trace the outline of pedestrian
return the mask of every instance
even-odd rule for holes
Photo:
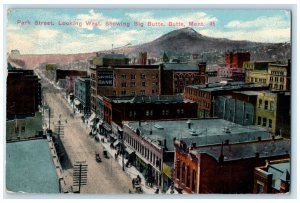
[[[135,179],[133,177],[132,182],[132,186],[134,189],[135,183]]]

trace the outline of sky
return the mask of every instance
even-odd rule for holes
[[[290,42],[291,30],[291,18],[289,10],[218,10],[212,9],[208,10],[178,9],[83,9],[51,9],[10,9],[7,11],[6,28],[6,37],[7,53],[16,48],[23,54],[55,54],[60,53],[64,54],[83,53],[105,50],[119,47],[136,45],[149,42],[173,30],[187,27],[191,27],[201,34],[209,37],[226,38],[233,40],[246,40],[260,42],[269,42],[273,43],[282,42]]]

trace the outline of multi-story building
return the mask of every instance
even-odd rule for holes
[[[84,114],[88,114],[90,111],[90,77],[80,77],[75,80],[75,94],[74,94],[79,103],[78,103],[80,111],[81,110],[83,110]]]
[[[182,63],[178,62],[179,63],[162,63],[160,64],[161,68],[161,74],[162,78],[161,83],[162,92],[160,92],[164,95],[171,95],[181,93],[183,93],[184,89],[184,87],[188,85],[199,84],[200,82],[200,77],[201,69],[203,66],[205,71],[205,69],[206,63],[201,63],[197,66],[195,65],[191,65],[186,63]],[[203,75],[205,78],[205,73]]]
[[[17,118],[23,118],[29,116],[34,116],[38,110],[41,103],[41,85],[38,77],[34,74],[33,70],[14,69],[16,70],[9,70],[7,78],[7,101],[6,108],[7,114],[6,118],[9,120]]]
[[[269,85],[272,90],[277,91],[285,91],[290,90],[290,62],[287,64],[278,64],[267,62],[253,62],[255,63],[244,64],[244,68],[246,72],[246,77],[245,81],[248,82],[252,82],[258,84],[264,84]]]
[[[216,117],[224,119],[241,125],[255,125],[256,119],[256,109],[257,95],[260,93],[257,91],[234,91],[231,95],[225,96],[217,96],[215,100],[214,107],[215,108],[214,115]]]
[[[91,67],[91,109],[96,112],[96,99],[97,95],[112,96],[135,96],[144,95],[148,96],[161,94],[160,80],[160,69],[159,65],[128,65],[128,58],[121,54],[99,54],[94,60],[94,66]]]
[[[274,63],[271,61],[253,61],[255,62],[251,61],[252,62],[248,61],[250,62],[244,62],[243,65],[243,70],[244,72],[256,70],[268,70],[268,67],[269,63]]]
[[[260,166],[255,168],[253,193],[257,194],[258,193],[288,193],[290,190],[290,183],[291,179],[290,174],[291,165],[289,157],[288,159],[284,159],[269,161],[264,166]]]
[[[228,82],[226,83],[207,84],[205,85],[194,85],[186,86],[185,89],[184,93],[184,97],[190,100],[194,101],[198,103],[198,117],[202,118],[203,117],[211,117],[214,115],[214,111],[215,111],[213,103],[215,102],[216,96],[227,95],[231,95],[233,91],[239,91],[254,90],[252,91],[261,90],[265,90],[269,88],[268,86],[264,85],[260,85],[251,83],[237,82]]]
[[[248,52],[236,52],[229,51],[225,52],[225,59],[226,67],[233,68],[238,68],[242,69],[244,61],[245,62],[251,61],[250,60],[250,53]]]
[[[263,91],[257,96],[256,115],[256,125],[264,127],[272,133],[278,135],[282,135],[290,138],[291,118],[291,107],[290,92],[277,92]]]
[[[197,194],[206,193],[212,193],[233,194],[240,193],[244,194],[253,192],[254,180],[254,171],[255,167],[264,166],[266,161],[288,158],[290,157],[290,140],[280,138],[282,139],[271,139],[246,142],[229,143],[203,146],[199,146],[195,143],[189,144],[179,140],[174,141],[175,154],[174,173],[174,182],[175,187],[180,189],[187,193],[193,193]]]
[[[265,129],[255,126],[249,126],[245,127],[225,120],[219,119],[172,119],[174,120],[136,121],[124,122],[123,129],[123,139],[126,149],[129,153],[135,152],[136,156],[136,160],[132,164],[145,176],[146,180],[151,177],[154,180],[154,184],[160,186],[164,183],[162,188],[165,192],[171,184],[172,180],[170,176],[170,166],[172,166],[174,162],[174,146],[173,142],[175,138],[179,138],[188,144],[195,143],[199,146],[202,146],[215,144],[243,142],[251,140],[260,140],[267,139],[271,136]]]
[[[108,97],[103,96],[103,105],[106,110],[103,114],[104,115],[103,120],[111,125],[113,121],[118,125],[122,126],[122,121],[139,121],[154,120],[163,119],[186,118],[197,118],[197,103],[186,99],[184,99],[182,95],[162,95],[160,96],[138,96],[116,97],[112,96]]]

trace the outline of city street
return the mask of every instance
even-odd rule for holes
[[[60,117],[61,122],[64,126],[64,134],[61,138],[63,144],[72,165],[73,165],[77,162],[85,162],[88,166],[88,176],[87,185],[81,187],[81,193],[86,194],[115,194],[128,193],[129,189],[131,189],[131,180],[117,163],[114,158],[105,159],[103,156],[103,148],[101,143],[96,143],[94,139],[88,135],[89,131],[88,127],[83,122],[80,116],[71,117],[73,111],[66,101],[63,97],[62,93],[58,93],[57,91],[48,91],[53,88],[51,84],[47,84],[49,85],[44,91],[45,102],[51,109],[52,113],[51,128],[53,129],[55,123],[57,123]],[[73,177],[72,176],[72,168],[64,171],[65,180],[67,185],[72,186]],[[102,163],[97,163],[95,159],[95,152],[99,152],[102,159]],[[77,191],[79,187],[74,187],[72,191]]]

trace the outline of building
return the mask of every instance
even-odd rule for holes
[[[7,90],[6,119],[9,120],[17,118],[24,118],[28,116],[34,116],[37,111],[38,111],[41,104],[41,85],[38,77],[34,74],[33,70],[13,69],[15,70],[8,70],[7,83]]]
[[[255,169],[254,176],[254,184],[253,193],[288,193],[290,190],[290,183],[291,179],[290,174],[291,166],[290,159],[280,159],[282,160],[267,161],[265,166],[256,167]]]
[[[281,135],[286,137],[290,137],[291,130],[291,103],[290,92],[277,92],[263,91],[257,96],[256,115],[256,125],[263,127],[270,131],[272,134]]]
[[[75,80],[75,94],[76,100],[73,102],[77,102],[75,103],[79,108],[79,110],[84,112],[84,114],[89,114],[90,112],[90,77],[80,77]]]
[[[273,63],[273,61],[247,61],[249,62],[244,62],[243,65],[243,70],[244,72],[256,70],[268,70],[269,63]]]
[[[288,64],[280,64],[276,63],[262,62],[251,64],[244,64],[244,68],[247,70],[246,73],[246,77],[245,81],[254,83],[259,84],[269,85],[272,91],[286,91],[290,90],[290,83],[291,71],[290,62],[289,60]]]
[[[146,65],[147,61],[147,52],[140,52],[139,54],[137,63],[141,65]]]
[[[55,166],[52,159],[52,155],[50,152],[48,144],[48,140],[44,139],[36,139],[32,140],[6,143],[6,190],[11,192],[26,193],[35,193],[39,194],[44,193],[44,194],[51,193],[60,193],[60,188],[59,179],[56,170]]]
[[[214,107],[215,111],[213,116],[227,120],[241,125],[255,125],[256,121],[256,111],[257,95],[261,93],[257,91],[233,91],[231,95],[223,96],[217,96],[214,103]]]
[[[87,76],[87,71],[71,70],[65,70],[59,69],[55,69],[55,82],[57,82],[61,79],[66,79],[66,77],[73,77],[71,78],[83,77]],[[53,67],[56,65],[50,64],[47,65],[51,65],[53,66],[49,66],[48,70],[53,70],[49,68],[52,67]]]
[[[233,81],[245,81],[245,72],[244,74],[243,69],[239,68],[223,67],[219,67],[217,71],[217,76],[220,78],[225,78],[222,80],[227,79],[231,79]]]
[[[187,86],[185,87],[184,96],[187,99],[194,101],[198,103],[198,117],[202,118],[205,117],[211,117],[215,114],[214,103],[217,96],[230,95],[231,95],[233,91],[246,91],[250,90],[254,91],[259,90],[264,90],[269,89],[269,87],[265,85],[260,85],[251,83],[237,82],[226,82],[224,83],[220,83],[201,85],[193,85]]]
[[[185,86],[190,85],[196,84],[200,84],[201,81],[200,76],[202,72],[202,82],[206,81],[205,80],[206,63],[201,63],[197,66],[195,65],[191,65],[187,63],[183,63],[177,62],[179,63],[162,63],[160,64],[161,68],[161,74],[162,78],[161,83],[161,94],[166,95],[171,95],[181,93],[183,93],[184,89]]]
[[[239,194],[251,193],[253,192],[254,180],[254,170],[256,167],[263,166],[267,160],[269,161],[279,159],[289,158],[291,149],[290,140],[280,138],[282,139],[275,139],[261,140],[239,143],[229,143],[204,146],[197,146],[197,144],[188,144],[180,140],[174,140],[175,153],[174,174],[174,179],[175,187],[180,189],[187,193],[197,194],[210,193],[232,194],[241,193]]]
[[[11,120],[7,120],[6,123],[6,140],[9,141],[13,141],[39,138],[43,136],[42,117],[42,116],[41,112],[36,112],[34,116],[30,116],[21,118],[16,118]]]
[[[103,97],[103,105],[105,110],[103,120],[111,125],[113,122],[121,126],[122,126],[122,121],[140,121],[155,120],[164,119],[187,118],[197,118],[197,105],[195,102],[184,99],[182,95],[162,95],[160,96],[143,96],[115,97]]]
[[[242,69],[243,67],[243,63],[246,62],[250,61],[250,53],[248,52],[238,52],[226,51],[225,54],[225,59],[226,67],[233,68],[238,68]]]
[[[170,166],[172,166],[174,162],[174,146],[173,141],[175,138],[179,138],[188,144],[195,143],[199,146],[202,146],[214,144],[242,142],[253,140],[257,140],[268,139],[270,136],[268,132],[262,128],[254,126],[249,126],[245,127],[225,120],[219,119],[175,119],[170,120],[144,121],[145,122],[137,121],[124,122],[123,129],[123,141],[127,151],[131,154],[135,151],[136,159],[132,164],[145,176],[146,180],[150,178],[154,184],[161,187],[163,191],[166,191],[172,182],[172,178],[170,178]],[[162,185],[163,182],[166,185]]]
[[[160,69],[159,65],[128,65],[128,58],[121,54],[104,54],[99,56],[94,59],[94,66],[91,67],[91,109],[96,113],[96,99],[98,95],[103,96],[135,96],[144,95],[148,96],[161,94],[160,79]]]

